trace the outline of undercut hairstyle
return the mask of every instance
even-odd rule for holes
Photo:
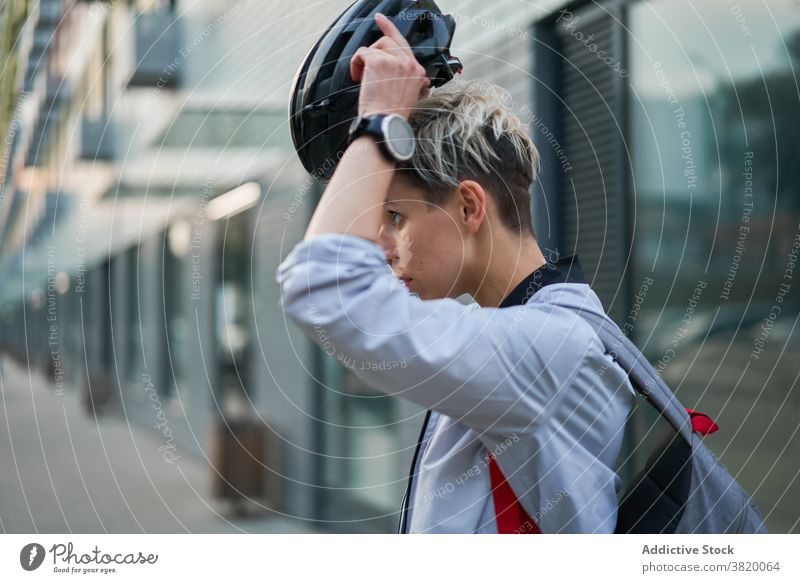
[[[418,101],[408,118],[416,137],[416,151],[410,160],[398,163],[397,170],[414,186],[422,190],[424,199],[431,204],[443,204],[462,180],[472,180],[479,183],[494,199],[502,224],[521,235],[535,235],[532,219],[530,189],[536,176],[536,169],[539,159],[538,152],[523,123],[510,107],[511,98],[507,91],[488,81],[455,79],[441,87],[432,89],[428,95]]]

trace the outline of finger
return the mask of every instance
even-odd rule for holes
[[[389,51],[394,56],[403,58],[407,58],[404,48],[399,46],[395,40],[387,36],[382,36],[382,37],[369,46],[372,48]]]
[[[372,53],[377,50],[369,47],[359,47],[354,54],[350,62],[350,74],[352,79],[357,82],[361,80],[365,64],[365,59]]]
[[[360,82],[363,71],[364,65],[363,58],[357,51],[351,59],[350,64],[350,74],[353,81]]]
[[[410,46],[405,38],[391,21],[384,15],[380,13],[376,13],[375,20],[382,32],[388,37],[394,40],[401,49],[409,56],[414,59],[413,54]]]

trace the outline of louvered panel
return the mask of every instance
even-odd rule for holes
[[[616,140],[612,139],[600,139],[592,141],[591,145],[583,150],[574,152],[570,159],[573,164],[593,164],[600,158],[610,149],[616,145]],[[574,143],[574,141],[585,140],[588,135],[592,135],[592,128],[584,127],[570,135],[566,135],[566,143]]]
[[[593,35],[592,41],[616,62],[621,60],[621,51],[615,42],[614,21],[610,15],[591,6],[582,11],[576,10],[576,27],[571,32],[556,22],[554,30],[560,42],[563,57],[560,62],[562,104],[559,113],[560,133],[564,149],[573,171],[563,179],[560,190],[562,218],[561,251],[563,255],[578,253],[591,285],[600,298],[607,312],[619,323],[623,318],[626,298],[620,283],[623,279],[622,267],[625,251],[623,244],[626,226],[623,213],[624,191],[620,175],[618,143],[622,140],[620,125],[619,74],[573,35],[579,31],[585,36]]]

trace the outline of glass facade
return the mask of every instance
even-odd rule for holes
[[[405,424],[402,419],[403,408],[398,399],[386,396],[368,387],[347,367],[342,365],[333,355],[323,355],[323,368],[322,406],[320,423],[321,465],[321,511],[324,519],[336,522],[349,520],[357,532],[373,529],[391,533],[397,525],[397,511],[405,489],[408,469],[413,451],[402,447]],[[420,417],[416,417],[409,423],[417,430]]]
[[[186,304],[184,299],[187,295],[186,283],[183,271],[188,246],[185,221],[174,224],[167,232],[166,241],[163,250],[164,311],[166,320],[167,344],[167,361],[164,369],[165,373],[164,386],[166,395],[175,396],[185,381],[185,367],[187,362],[186,341],[188,326]]]
[[[144,360],[141,311],[141,291],[139,275],[139,246],[129,248],[124,254],[127,271],[128,291],[126,295],[127,300],[126,321],[125,329],[127,337],[124,345],[127,351],[126,358],[126,379],[129,384],[137,384],[141,382],[141,376],[144,371]]]
[[[731,4],[709,0],[690,2],[656,1],[630,4],[628,48],[630,57],[629,117],[633,234],[632,239],[634,304],[628,319],[636,342],[685,405],[712,414],[722,430],[706,442],[763,508],[772,532],[786,532],[797,527],[800,500],[796,461],[800,453],[800,390],[797,386],[800,335],[796,329],[799,304],[797,258],[800,241],[800,167],[796,160],[800,130],[796,69],[800,61],[800,11],[795,1]]]
[[[249,390],[251,386],[248,371],[247,363],[253,349],[253,343],[250,265],[252,241],[250,213],[244,212],[229,218],[217,226],[220,233],[221,244],[218,251],[220,255],[221,276],[216,286],[215,309],[217,356],[219,360],[221,380],[219,394],[223,405],[232,402],[241,406],[243,401],[249,401],[250,397]]]

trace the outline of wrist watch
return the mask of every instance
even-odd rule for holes
[[[386,158],[393,162],[406,161],[412,157],[416,146],[413,129],[404,117],[396,113],[389,114],[378,114],[358,115],[351,123],[348,134],[348,146],[358,137],[364,134],[369,134],[375,136],[380,149]]]

